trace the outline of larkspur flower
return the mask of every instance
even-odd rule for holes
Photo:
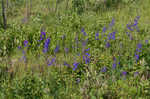
[[[125,72],[124,70],[122,73],[123,76],[126,76],[127,74],[126,70]]]
[[[107,28],[105,26],[102,31],[103,32],[105,33]]]
[[[85,53],[85,55],[90,56],[90,54],[89,53]]]
[[[139,60],[139,55],[135,53],[135,57],[136,61]]]
[[[90,63],[90,58],[86,56],[85,63],[88,64]]]
[[[110,43],[108,41],[106,44],[106,48],[109,48],[110,47]]]
[[[21,49],[21,46],[18,46],[18,49]]]
[[[120,65],[120,62],[118,62],[118,65]]]
[[[148,40],[145,40],[145,43],[148,44]]]
[[[89,48],[87,49],[85,49],[85,51],[89,51],[91,49]]]
[[[112,40],[111,39],[115,40],[115,36],[116,32],[111,32],[113,33],[109,33],[108,38],[108,40]]]
[[[99,33],[98,31],[95,35],[95,40],[99,40]]]
[[[72,65],[74,65],[73,71],[75,71],[76,70],[78,65],[80,64],[76,62]]]
[[[140,43],[138,43],[137,46],[137,48],[141,49],[142,48],[142,44]]]
[[[136,50],[137,52],[141,52],[141,51],[138,47]]]
[[[57,45],[54,51],[56,54],[59,50],[59,45]]]
[[[139,21],[140,16],[137,16],[134,20],[134,25],[135,27],[138,23],[138,19]]]
[[[106,72],[107,70],[108,69],[104,66],[101,71],[102,72]]]
[[[115,36],[116,32],[113,32],[112,35],[112,39],[115,40]]]
[[[82,42],[82,46],[86,46],[86,43],[88,42],[84,41]]]
[[[113,63],[112,68],[112,69],[116,69],[117,64],[115,63]]]
[[[45,42],[43,51],[45,54],[48,50],[48,49],[50,42],[50,38],[47,38]]]
[[[111,24],[110,22],[109,27],[112,27],[113,26],[115,21],[113,17]]]
[[[85,31],[84,32],[84,28],[82,28],[81,31],[85,37],[87,35]]]
[[[22,58],[24,61],[25,63],[26,61],[27,60],[25,55],[23,55]]]
[[[40,39],[40,41],[46,38],[46,33],[45,32],[41,32]],[[44,36],[44,37],[43,38],[43,36]]]
[[[133,31],[133,29],[132,29],[130,24],[130,27],[128,23],[127,26],[127,28],[131,31]]]
[[[81,32],[84,32],[84,28],[83,29],[82,27]]]
[[[50,66],[55,62],[56,58],[52,58],[51,62],[48,62],[48,66]]]
[[[113,61],[117,62],[116,61],[116,57],[114,56],[113,56]]]
[[[65,53],[68,53],[69,52],[69,48],[65,48]]]
[[[24,46],[26,47],[28,43],[28,41],[26,39],[24,42]]]
[[[70,65],[66,62],[64,62],[64,65],[68,67],[70,67]]]

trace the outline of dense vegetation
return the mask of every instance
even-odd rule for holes
[[[4,3],[6,19],[7,23],[5,28],[3,13],[0,15],[0,79],[0,98],[3,99],[117,99],[121,98],[142,99],[146,99],[150,98],[150,19],[150,0],[75,0],[6,0]],[[3,12],[3,7],[0,6],[0,10]]]

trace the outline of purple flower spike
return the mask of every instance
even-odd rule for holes
[[[106,44],[106,48],[109,48],[110,47],[110,43],[108,41]]]
[[[78,65],[80,64],[75,62],[73,65],[74,65],[73,71],[75,71],[76,70]]]
[[[70,67],[70,65],[66,62],[64,62],[64,65],[68,67]]]
[[[28,43],[28,41],[26,39],[24,42],[24,46],[26,47]]]
[[[84,28],[82,28],[81,31],[85,37],[87,35],[85,31],[84,32]]]
[[[59,50],[59,46],[57,45],[54,51],[56,54]]]
[[[106,72],[107,70],[106,66],[105,68],[104,66],[101,71],[102,72]]]
[[[117,64],[115,63],[113,63],[112,68],[113,69],[115,69]]]
[[[46,33],[45,32],[41,32],[40,38],[41,39],[37,41],[40,41],[46,38]],[[43,38],[43,36],[44,36],[44,37]]]
[[[133,29],[131,29],[131,25],[130,27],[128,23],[127,26],[127,28],[131,31],[133,31]]]
[[[105,33],[106,31],[106,27],[104,27],[102,31]]]
[[[84,28],[83,29],[82,27],[81,32],[84,32]]]
[[[18,46],[18,49],[21,49],[21,46]]]
[[[137,48],[140,48],[138,49],[142,48],[142,44],[138,43],[140,44],[137,44]]]
[[[123,76],[126,76],[127,74],[126,70],[125,72],[124,70],[122,73]]]
[[[90,62],[90,58],[87,57],[86,60],[86,64],[89,64]]]
[[[70,48],[65,48],[65,52],[68,53],[69,49]]]
[[[113,26],[115,21],[113,17],[111,24],[110,22],[109,26],[112,27]]]
[[[137,52],[141,52],[141,50],[137,48],[136,50]]]
[[[118,65],[120,65],[120,62],[118,62]]]
[[[50,66],[55,62],[56,58],[54,58],[51,60],[52,61],[48,63],[48,66]]]
[[[89,48],[84,51],[89,51],[91,49]]]
[[[89,53],[85,53],[85,55],[90,56],[90,54]]]
[[[148,44],[148,40],[145,40],[145,43]]]
[[[48,50],[48,49],[50,42],[50,38],[47,38],[45,42],[43,51],[45,54]]]
[[[99,33],[96,33],[95,36],[95,40],[99,40]]]

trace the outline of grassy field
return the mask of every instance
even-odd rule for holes
[[[150,5],[150,0],[77,0],[31,0],[27,1],[19,0],[7,0],[10,2],[5,2],[7,21],[7,29],[3,29],[2,16],[1,14],[0,18],[1,27],[0,30],[0,99],[149,99],[150,97]]]

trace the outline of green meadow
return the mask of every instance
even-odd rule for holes
[[[150,0],[1,0],[0,7],[0,82],[0,99],[149,99],[150,97]]]

